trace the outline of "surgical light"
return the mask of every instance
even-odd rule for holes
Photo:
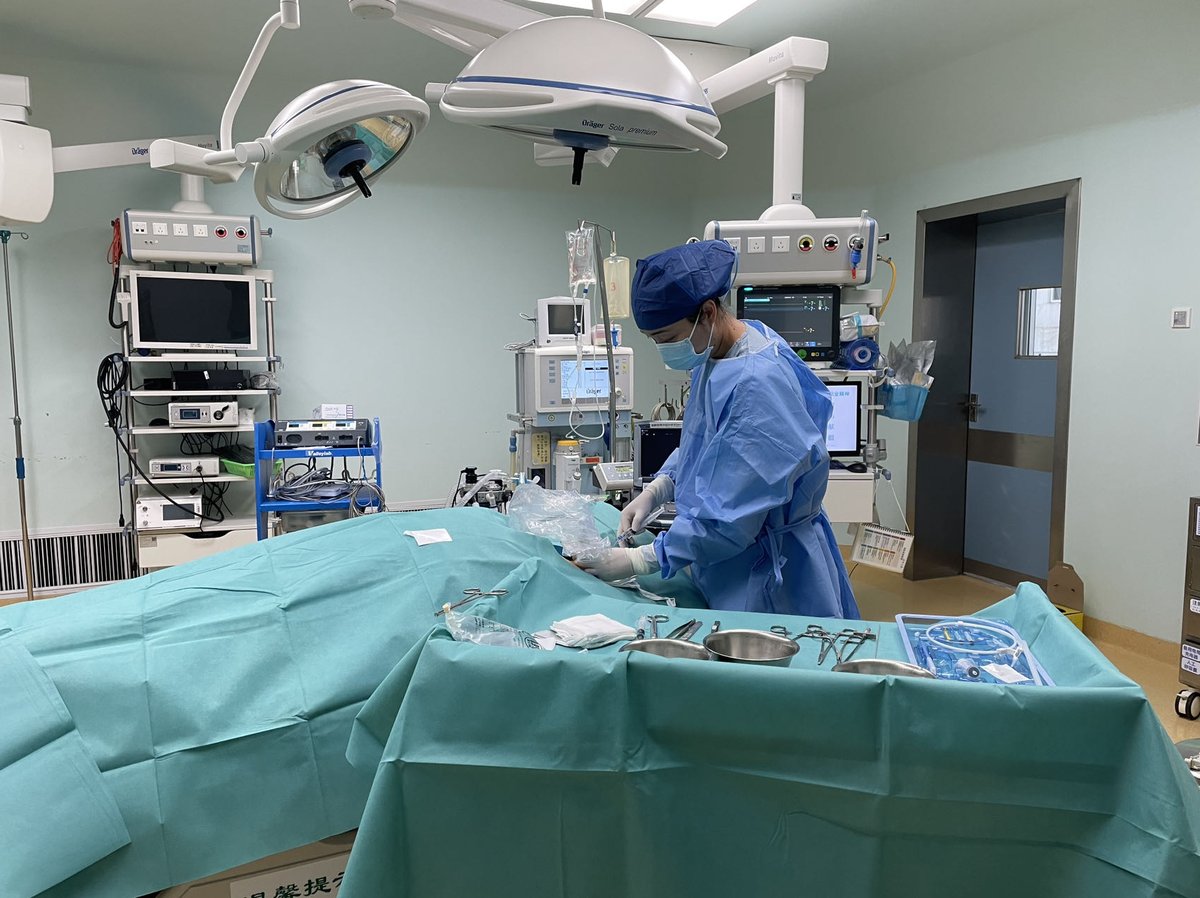
[[[235,157],[239,163],[255,165],[255,192],[263,207],[283,217],[305,218],[323,214],[360,196],[371,196],[370,185],[405,152],[416,134],[428,123],[429,111],[425,102],[398,88],[367,80],[344,80],[321,85],[303,93],[284,108],[268,128],[266,137],[236,146]]]
[[[440,109],[450,121],[487,127],[553,146],[565,146],[574,150],[573,183],[579,184],[585,153],[622,147],[681,152],[701,151],[720,159],[728,148],[716,138],[721,125],[700,84],[681,61],[655,39],[634,28],[604,18],[571,16],[538,20],[505,34],[481,51],[440,95]]]
[[[299,28],[298,0],[281,0],[279,12],[266,21],[228,100],[220,122],[220,150],[208,151],[175,141],[157,140],[149,146],[152,168],[202,176],[219,183],[237,180],[250,165],[255,169],[255,193],[265,209],[283,217],[297,219],[316,217],[340,207],[360,196],[371,196],[370,184],[399,157],[428,122],[429,111],[426,102],[396,87],[372,81],[346,80],[319,85],[301,94],[277,115],[264,136],[250,142],[233,142],[233,121],[246,92],[276,30]]]
[[[663,0],[644,14],[648,18],[712,27],[718,26],[750,6],[756,0]]]

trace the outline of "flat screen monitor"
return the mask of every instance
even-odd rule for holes
[[[634,459],[635,463],[635,477],[646,480],[652,479],[660,471],[672,452],[679,447],[682,433],[682,421],[649,421],[637,423],[635,433]]]
[[[565,401],[575,400],[608,400],[610,393],[609,368],[607,359],[597,360],[588,359],[578,362],[574,359],[564,359],[559,362],[561,393],[561,399]]]
[[[861,425],[861,396],[862,384],[857,382],[827,384],[833,403],[833,411],[828,424],[826,435],[827,450],[831,457],[846,456],[856,456],[860,453]]]
[[[836,358],[840,347],[840,300],[841,288],[837,286],[744,286],[737,289],[738,302],[737,311],[739,318],[758,320],[774,330],[807,361],[833,362]]]
[[[130,275],[132,346],[137,349],[164,349],[252,350],[257,348],[256,280],[251,276],[149,271],[134,271]]]

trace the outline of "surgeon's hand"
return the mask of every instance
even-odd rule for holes
[[[657,478],[623,509],[621,515],[619,533],[640,532],[645,529],[646,519],[660,506],[674,499],[674,483],[669,477],[661,476]]]
[[[617,581],[656,572],[660,567],[652,545],[633,548],[610,548],[597,557],[576,562],[579,567],[596,577],[607,582]]]

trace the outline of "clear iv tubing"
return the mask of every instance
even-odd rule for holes
[[[595,435],[588,435],[579,431],[575,421],[577,414],[581,417],[583,413],[579,411],[577,401],[578,391],[582,385],[583,371],[582,333],[582,321],[576,319],[576,364],[574,384],[571,389],[571,407],[568,418],[569,429],[568,437],[578,437],[585,441],[589,441],[604,438],[604,424],[600,424],[600,433]],[[588,288],[584,285],[583,299],[588,302]]]
[[[952,652],[971,655],[994,655],[1003,652],[1012,652],[1014,662],[1023,655],[1031,657],[1028,645],[1014,630],[977,619],[967,619],[942,621],[927,628],[925,635],[929,642],[938,648]],[[933,634],[938,627],[946,628],[955,626],[965,626],[984,631],[1010,641],[1009,645],[998,648],[973,649],[965,647],[958,643],[942,641]],[[1030,662],[1029,667],[1033,681],[1039,685],[1044,685],[1036,664]]]

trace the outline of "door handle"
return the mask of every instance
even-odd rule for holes
[[[969,421],[974,423],[978,421],[978,414],[984,410],[979,401],[978,394],[971,393],[963,404],[963,407]]]

